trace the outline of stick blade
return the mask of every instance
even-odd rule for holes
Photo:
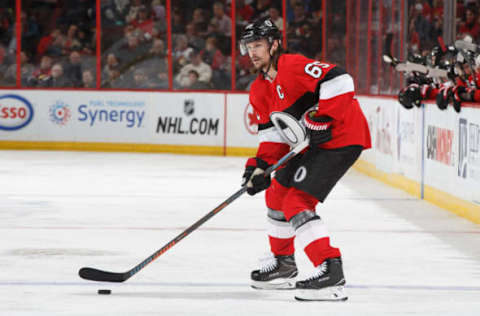
[[[126,273],[119,273],[109,272],[93,268],[86,267],[79,269],[79,276],[84,279],[93,281],[116,282],[123,282],[129,278],[129,274],[125,272]]]

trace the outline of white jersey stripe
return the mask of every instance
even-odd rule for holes
[[[282,138],[280,132],[279,134],[275,126],[269,128],[258,132],[259,140],[260,143],[265,142],[284,143],[286,143],[284,139]]]
[[[295,236],[295,232],[294,230],[288,222],[283,222],[272,220],[274,219],[267,218],[268,221],[267,226],[267,234],[272,237],[284,239],[293,237]]]
[[[330,99],[337,96],[351,92],[354,92],[354,83],[352,77],[348,74],[344,74],[327,81],[323,82],[320,87],[320,94],[319,99],[322,100]]]
[[[296,234],[296,241],[300,249],[304,249],[306,247],[311,243],[316,240],[323,238],[328,237],[328,232],[326,226],[322,220],[313,220],[306,223],[297,229]]]

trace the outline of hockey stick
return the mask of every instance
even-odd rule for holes
[[[401,62],[397,59],[388,55],[383,55],[383,59],[385,63],[389,64],[396,70],[400,72],[410,73],[413,72],[417,72],[431,78],[448,78],[448,73],[445,69],[434,68],[411,62],[407,61],[405,62]]]
[[[244,186],[236,192],[215,208],[185,230],[157,251],[131,269],[125,272],[110,272],[88,267],[84,267],[79,270],[79,276],[84,279],[93,281],[116,282],[122,282],[126,281],[179,242],[195,230],[238,198],[244,194],[247,190],[246,186]],[[308,146],[309,141],[302,126],[296,120],[298,134],[294,131],[289,122],[286,122],[287,126],[293,131],[297,140],[296,146],[288,153],[281,158],[277,163],[269,167],[265,172],[266,175],[269,175]],[[302,129],[303,133],[298,130]]]
[[[476,54],[478,50],[478,46],[472,43],[462,40],[457,40],[455,43],[455,48],[457,48],[459,52],[468,64],[473,75],[474,76],[476,76],[476,68],[475,61],[471,59],[473,58],[466,53],[469,52]]]

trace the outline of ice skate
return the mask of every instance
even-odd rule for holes
[[[262,267],[258,270],[251,271],[251,287],[257,289],[295,289],[295,278],[298,273],[294,257],[293,255],[287,256],[274,256],[271,254],[267,257],[261,259]]]
[[[311,277],[305,280],[296,282],[296,286],[297,292],[294,298],[301,301],[344,301],[348,299],[344,289],[345,281],[343,273],[341,258],[334,258],[332,259],[328,259],[317,267],[317,272]]]

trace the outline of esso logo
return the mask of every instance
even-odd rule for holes
[[[249,134],[256,135],[258,132],[258,123],[259,121],[255,112],[251,104],[249,102],[245,108],[244,115],[244,124]]]
[[[0,130],[6,130],[8,131],[21,129],[22,128],[29,124],[33,117],[33,108],[29,101],[22,97],[17,95],[4,95],[0,97]]]

